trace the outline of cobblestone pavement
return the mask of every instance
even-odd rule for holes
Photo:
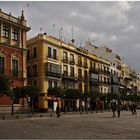
[[[121,117],[119,118],[112,118],[112,112],[95,113],[81,114],[78,113],[74,115],[69,114],[65,115],[64,114],[60,117],[56,119],[56,116],[50,117],[46,116],[42,117],[37,117],[27,118],[27,117],[20,119],[10,119],[0,120],[0,138],[3,139],[24,139],[22,138],[31,139],[40,139],[44,138],[45,139],[58,138],[62,139],[63,138],[68,139],[72,138],[91,139],[89,138],[95,139],[99,139],[97,138],[103,139],[107,138],[108,139],[123,139],[121,138],[130,139],[136,139],[134,138],[140,139],[140,112],[139,110],[137,115],[131,115],[131,112],[127,111],[125,112],[121,112]]]

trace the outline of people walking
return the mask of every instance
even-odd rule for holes
[[[121,102],[118,102],[117,107],[117,112],[119,118],[120,116],[121,106]]]
[[[61,116],[60,112],[61,112],[60,108],[59,103],[57,103],[56,112],[57,118]]]
[[[136,106],[135,102],[134,104],[133,102],[129,107],[132,113],[132,115],[137,115]]]
[[[116,102],[114,101],[111,102],[111,107],[113,115],[112,117],[115,117],[116,106]]]

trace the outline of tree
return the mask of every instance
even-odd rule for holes
[[[10,80],[5,76],[7,75],[2,74],[4,75],[0,75],[0,96],[6,95],[10,95],[11,93],[11,85]]]
[[[65,98],[72,99],[77,99],[81,97],[81,93],[76,89],[68,89],[64,92]]]
[[[60,87],[52,87],[54,88],[49,88],[48,91],[48,95],[51,96],[59,97],[60,98],[64,98],[64,92],[62,88]]]
[[[36,87],[32,85],[26,85],[28,86],[20,87],[16,87],[13,91],[13,93],[18,99],[23,98],[27,96],[28,97],[30,97],[31,105],[31,112],[33,115],[34,109],[34,104],[33,100],[34,102],[34,97],[36,97],[39,90],[38,87]]]

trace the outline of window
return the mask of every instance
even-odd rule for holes
[[[73,62],[74,62],[74,55],[72,54],[70,54],[70,61]]]
[[[48,57],[52,58],[51,57],[51,49],[52,48],[48,47]]]
[[[56,59],[57,59],[57,53],[56,49],[53,49],[53,58]]]
[[[88,91],[88,84],[85,83],[84,86],[84,92],[87,93]]]
[[[28,50],[27,53],[27,60],[30,60],[30,50]]]
[[[37,48],[35,46],[33,49],[33,57],[36,58],[37,56]]]
[[[48,88],[52,88],[52,81],[49,80],[48,83]]]
[[[57,59],[57,50],[50,47],[48,47],[48,57],[50,58]]]
[[[106,77],[104,77],[104,82],[106,82]]]
[[[87,70],[84,70],[84,78],[87,79],[88,79],[88,77]]]
[[[17,77],[18,77],[18,60],[12,59],[12,76]]]
[[[78,78],[81,78],[82,76],[82,69],[78,69]]]
[[[71,75],[73,78],[74,76],[74,67],[70,67]]]
[[[50,63],[47,63],[47,71],[49,72],[61,74],[61,66],[59,65],[54,64]]]
[[[68,66],[64,65],[64,74],[65,76],[68,75]]]
[[[3,36],[7,38],[11,37],[10,36],[10,30],[8,26],[4,25],[3,28]]]
[[[32,72],[33,76],[37,76],[37,65],[36,64],[32,66],[32,71],[33,73]]]
[[[94,73],[91,73],[90,76],[91,79],[98,80],[98,75]]]
[[[54,87],[57,87],[58,86],[58,82],[54,81]]]
[[[69,59],[67,57],[67,52],[63,52],[63,59],[65,60]]]
[[[13,27],[12,36],[13,34],[12,38],[13,40],[18,41],[18,36],[19,32],[18,29],[14,28]]]
[[[84,66],[87,66],[87,60],[88,59],[84,58]]]
[[[0,57],[0,73],[4,73],[4,57]]]
[[[30,77],[30,67],[28,65],[27,70],[27,77]]]
[[[78,65],[80,65],[81,67],[82,63],[82,57],[80,55],[78,58]]]
[[[79,83],[78,86],[79,91],[82,92],[82,83]]]

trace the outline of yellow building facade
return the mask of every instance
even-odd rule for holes
[[[53,87],[58,86],[64,89],[78,89],[81,93],[85,93],[92,92],[93,94],[99,92],[103,94],[106,93],[110,92],[109,85],[108,85],[110,80],[109,73],[109,67],[110,63],[107,61],[97,57],[97,56],[90,53],[86,50],[82,49],[84,48],[77,47],[72,43],[67,43],[53,37],[49,36],[45,33],[43,34],[39,34],[35,37],[27,41],[27,46],[28,50],[27,55],[27,69],[28,83],[36,86],[39,87],[39,96],[37,100],[39,110],[40,109],[44,109],[48,110],[49,106],[51,106],[50,104],[54,104],[54,108],[56,106],[56,102],[61,100],[60,98],[47,96],[48,89]]]

